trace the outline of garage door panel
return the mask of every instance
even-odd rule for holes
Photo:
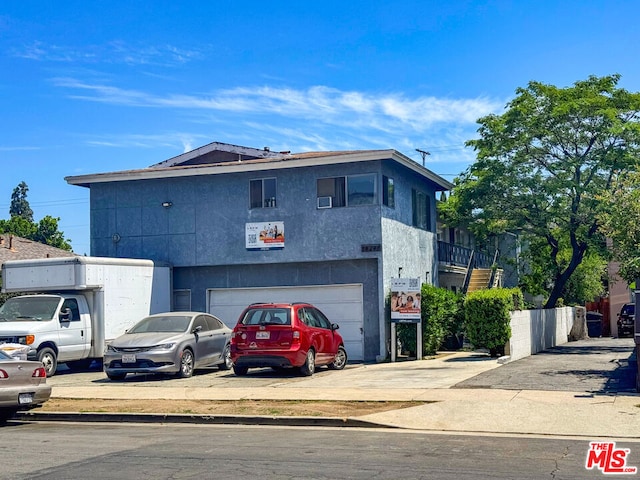
[[[351,360],[363,360],[363,313],[362,284],[346,285],[254,288],[222,289],[209,289],[208,294],[208,311],[217,316],[232,329],[243,311],[250,303],[265,302],[281,303],[306,302],[315,305],[325,314],[332,323],[337,323],[340,327],[339,331],[344,340],[348,355]]]

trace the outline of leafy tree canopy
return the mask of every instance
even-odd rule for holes
[[[443,219],[449,225],[466,226],[480,238],[507,231],[518,232],[529,238],[543,239],[547,244],[552,285],[546,306],[553,307],[590,248],[601,248],[603,240],[597,213],[602,210],[602,194],[617,189],[619,177],[637,169],[640,146],[640,125],[637,118],[640,108],[640,95],[618,88],[619,74],[602,77],[592,76],[567,88],[560,88],[538,82],[530,82],[526,88],[519,88],[502,115],[489,115],[478,120],[480,138],[466,143],[476,150],[477,160],[457,179],[451,197],[440,206]],[[561,255],[563,240],[567,245],[569,256]]]
[[[26,198],[27,197],[28,187],[26,183],[23,181],[12,191],[10,210],[10,217],[20,217],[25,219],[30,222],[33,222],[33,212]]]
[[[72,247],[69,240],[64,238],[64,233],[58,230],[58,223],[60,219],[49,216],[45,216],[37,224],[33,220],[33,213],[26,198],[28,187],[25,182],[21,182],[13,191],[10,212],[10,220],[0,220],[0,233],[9,233],[24,238],[65,250],[71,251]]]
[[[617,188],[602,194],[603,207],[599,217],[602,223],[604,232],[611,241],[610,247],[615,259],[620,262],[618,275],[629,283],[640,279],[640,172],[635,171],[628,174],[621,178]]]

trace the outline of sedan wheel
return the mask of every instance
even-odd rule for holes
[[[346,351],[343,346],[340,346],[333,362],[327,365],[331,370],[343,370],[347,363],[347,355]]]
[[[7,407],[5,408],[0,408],[0,424],[4,423],[8,420],[12,418],[17,413],[18,409],[14,407]]]
[[[314,374],[315,368],[315,352],[311,347],[307,353],[305,364],[300,367],[300,372],[305,376],[310,376]]]
[[[223,362],[218,366],[220,370],[230,370],[233,365],[231,358],[230,347],[230,345],[226,345],[223,355]]]
[[[192,351],[189,349],[184,349],[181,355],[180,368],[177,374],[178,378],[188,378],[192,376],[194,371],[194,357]]]

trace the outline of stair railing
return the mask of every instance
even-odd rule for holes
[[[494,256],[493,262],[491,266],[491,274],[488,286],[488,288],[493,288],[497,273],[497,262],[499,254],[499,250],[496,249]]]
[[[474,264],[474,260],[475,250],[472,250],[469,259],[463,284],[462,291],[465,295],[466,294],[468,289],[472,272]]]

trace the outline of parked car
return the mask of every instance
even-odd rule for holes
[[[148,373],[152,374],[169,373],[184,378],[192,376],[195,369],[217,366],[222,370],[231,369],[230,348],[231,329],[215,316],[198,312],[168,312],[149,316],[141,320],[125,333],[112,341],[108,346],[104,358],[104,371],[110,380],[122,380],[130,373]]]
[[[51,386],[46,383],[46,372],[41,362],[22,360],[12,357],[0,349],[0,423],[4,422],[11,417],[19,410],[25,410],[41,406],[51,397]]]
[[[618,327],[618,336],[621,337],[628,336],[633,337],[635,328],[635,303],[628,303],[623,305],[619,314],[618,315],[617,325]]]
[[[231,357],[235,375],[246,375],[249,368],[270,367],[276,370],[287,368],[299,368],[301,373],[308,376],[313,374],[317,366],[326,365],[332,369],[339,370],[344,368],[347,362],[347,355],[342,337],[338,332],[339,325],[330,322],[319,309],[308,303],[263,303],[251,305],[244,310],[234,328],[231,341]]]

